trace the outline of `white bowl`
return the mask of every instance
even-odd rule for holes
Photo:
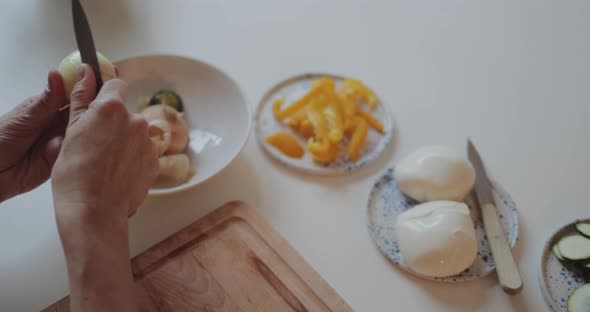
[[[135,57],[116,62],[121,79],[130,84],[125,99],[126,107],[132,112],[138,112],[141,99],[148,98],[160,89],[170,89],[178,93],[182,99],[185,111],[185,117],[190,129],[190,143],[187,152],[197,173],[187,181],[181,184],[163,178],[159,179],[150,190],[149,195],[167,194],[187,189],[202,183],[222,170],[237,156],[244,146],[249,136],[251,125],[251,117],[249,109],[239,88],[233,80],[217,68],[202,62],[184,57],[165,55]]]

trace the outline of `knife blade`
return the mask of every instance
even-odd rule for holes
[[[496,266],[496,270],[500,284],[505,293],[512,295],[519,294],[523,287],[523,284],[517,267],[499,220],[496,207],[495,200],[492,193],[493,186],[489,179],[480,156],[472,142],[468,138],[467,148],[468,156],[476,171],[475,191],[477,200],[480,208],[485,230]]]
[[[92,67],[96,80],[96,92],[98,93],[103,84],[100,68],[94,43],[90,27],[82,6],[79,0],[72,0],[72,11],[74,28],[77,45],[81,55],[82,63],[86,63]]]

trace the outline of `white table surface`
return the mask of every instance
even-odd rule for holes
[[[113,60],[144,54],[164,53],[190,56],[216,65],[236,79],[252,109],[270,86],[291,75],[309,71],[330,72],[361,78],[377,91],[394,113],[398,134],[392,147],[374,164],[348,177],[322,178],[289,172],[267,158],[251,136],[243,152],[227,169],[203,185],[177,195],[148,199],[138,214],[131,219],[131,245],[134,256],[229,200],[241,199],[258,207],[276,228],[339,293],[357,311],[548,311],[538,286],[537,266],[543,242],[554,228],[590,213],[587,202],[590,150],[588,141],[590,108],[590,1],[379,1],[139,1],[84,1],[85,5],[99,49]],[[503,294],[495,276],[460,284],[439,284],[410,276],[390,264],[373,245],[365,225],[367,193],[378,175],[405,155],[422,145],[442,142],[463,151],[467,135],[475,141],[492,175],[509,191],[520,209],[521,239],[515,253],[525,284],[524,292],[514,298]],[[35,311],[67,294],[66,267],[56,231],[49,183],[36,190],[0,204],[0,311]],[[0,79],[2,94],[0,113],[6,112],[19,101],[42,90],[47,71],[75,48],[68,0],[3,1],[0,7]]]

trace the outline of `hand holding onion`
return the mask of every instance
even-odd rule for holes
[[[171,91],[158,91],[149,103],[151,105],[142,110],[141,114],[148,122],[150,126],[147,133],[155,144],[158,155],[161,157],[160,163],[163,165],[159,175],[170,177],[180,182],[186,180],[193,170],[189,167],[188,156],[184,155],[180,156],[175,155],[184,152],[188,144],[188,128],[181,113],[177,110],[182,110],[182,103],[179,97]],[[81,56],[79,51],[74,51],[65,58],[59,66],[59,71],[63,77],[67,99],[70,99],[73,87],[77,80],[77,76],[78,70],[82,63]],[[118,76],[117,68],[101,53],[97,52],[101,76],[104,82],[112,79]],[[163,102],[159,105],[155,102]]]
[[[58,68],[58,70],[61,74],[63,78],[65,86],[67,99],[70,99],[71,94],[73,87],[77,80],[78,69],[82,63],[81,56],[79,51],[74,51],[63,59]],[[98,58],[101,75],[103,82],[110,80],[118,76],[116,67],[103,55],[99,52],[97,52],[97,58]]]

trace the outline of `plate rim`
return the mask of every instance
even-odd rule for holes
[[[396,166],[390,166],[381,174],[378,177],[371,185],[366,205],[366,211],[365,218],[367,225],[367,230],[375,247],[387,260],[403,271],[412,275],[428,280],[445,284],[448,283],[459,283],[471,281],[483,278],[495,271],[495,267],[489,271],[484,272],[477,276],[467,277],[459,277],[456,275],[445,277],[432,277],[420,274],[411,270],[409,267],[403,266],[390,258],[382,248],[377,243],[377,239],[370,228],[371,224],[370,218],[371,204],[373,200],[373,194],[376,189],[375,185],[387,175],[392,175]],[[500,192],[496,191],[498,195],[502,194],[514,204],[513,214],[514,214],[515,225],[514,232],[516,233],[514,241],[510,247],[511,251],[515,249],[519,241],[520,235],[520,218],[516,204],[509,193],[498,183],[494,180],[490,178],[492,185]]]
[[[377,96],[386,115],[391,123],[391,131],[387,132],[383,138],[384,142],[379,149],[375,149],[373,154],[367,159],[364,164],[356,166],[352,166],[351,170],[347,170],[341,167],[335,168],[332,170],[326,170],[322,167],[314,168],[306,168],[289,163],[284,159],[275,155],[267,145],[264,140],[260,132],[259,121],[259,116],[265,107],[264,103],[268,102],[273,95],[281,88],[286,85],[296,82],[300,80],[309,79],[313,77],[328,77],[342,80],[348,77],[339,74],[335,74],[319,72],[305,72],[293,75],[280,81],[272,86],[262,97],[258,102],[254,116],[254,129],[256,140],[266,155],[275,160],[285,167],[308,174],[318,176],[340,176],[352,173],[366,166],[376,160],[390,146],[393,141],[394,131],[396,131],[396,124],[392,112],[387,105],[382,102],[378,92],[372,90]]]
[[[162,189],[154,189],[150,187],[148,191],[148,196],[161,196],[181,192],[191,188],[195,187],[204,183],[220,173],[230,165],[243,151],[250,137],[252,130],[253,123],[250,117],[252,113],[249,103],[241,87],[233,77],[228,74],[225,70],[208,62],[197,59],[187,55],[175,54],[157,54],[144,54],[127,57],[113,61],[113,65],[118,66],[123,63],[134,60],[142,60],[155,58],[178,59],[195,63],[206,66],[215,71],[219,72],[222,76],[226,77],[235,88],[246,109],[245,115],[246,117],[247,128],[244,132],[245,134],[240,141],[237,153],[234,155],[226,162],[216,172],[205,177],[199,181],[192,183],[186,183],[186,182],[174,187]]]

